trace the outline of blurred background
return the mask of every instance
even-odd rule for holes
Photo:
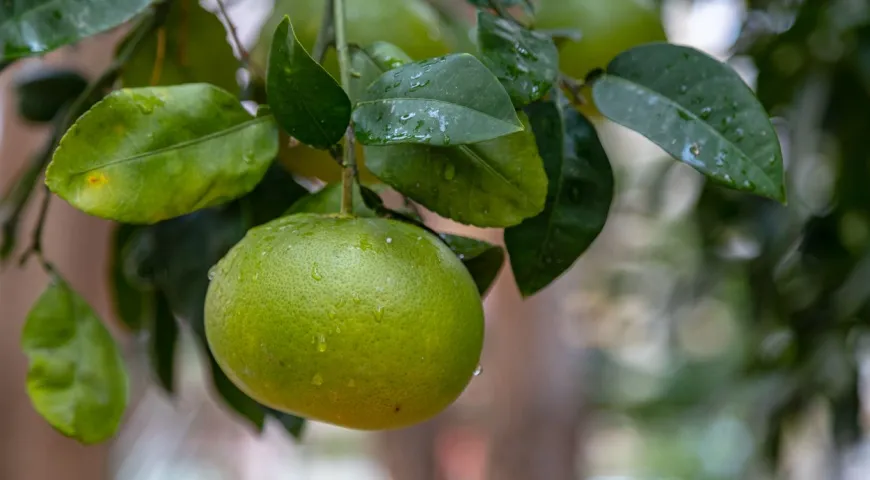
[[[481,372],[456,404],[431,422],[401,431],[367,434],[309,422],[300,442],[292,439],[280,424],[268,422],[260,435],[214,398],[203,371],[209,365],[190,332],[183,329],[177,395],[171,399],[152,381],[146,357],[147,342],[111,323],[122,343],[134,378],[132,404],[117,440],[98,447],[83,447],[51,430],[32,410],[24,390],[26,363],[18,344],[23,318],[47,280],[35,262],[20,268],[11,261],[0,274],[0,479],[235,480],[345,479],[360,480],[722,480],[727,479],[870,480],[870,444],[866,440],[868,343],[865,333],[870,320],[870,0],[586,0],[598,10],[583,39],[621,50],[661,23],[670,42],[695,46],[732,65],[756,91],[777,126],[786,156],[788,206],[717,188],[643,139],[591,113],[616,171],[617,193],[605,231],[569,273],[541,293],[522,302],[506,267],[485,302],[488,327]],[[90,78],[107,68],[120,33],[111,32],[39,58],[22,61],[0,74],[0,191],[6,191],[48,135],[48,128],[21,120],[14,86],[17,79],[43,64],[71,67]],[[60,200],[51,202],[45,234],[47,255],[105,319],[116,319],[106,285],[112,224],[77,212]],[[231,19],[255,58],[261,26],[274,16],[270,0],[229,1]],[[464,1],[432,0],[434,15],[474,17]],[[430,217],[433,227],[497,241],[501,232],[472,229]],[[443,32],[422,32],[431,38],[441,35],[457,49],[470,48],[468,35],[445,25]],[[17,236],[28,239],[40,204],[37,197],[24,212]],[[642,14],[652,12],[653,26],[623,21]],[[277,0],[280,13],[302,0]],[[296,29],[317,31],[315,22]],[[12,213],[0,207],[0,220]]]

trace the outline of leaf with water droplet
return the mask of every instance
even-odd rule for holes
[[[526,107],[549,180],[546,206],[540,214],[505,230],[504,237],[516,283],[523,296],[529,296],[541,290],[568,270],[593,242],[605,225],[614,192],[614,179],[611,165],[592,124],[572,107],[558,91],[554,99],[535,103]]]
[[[479,60],[468,54],[455,54],[419,62],[406,64],[382,75],[370,85],[357,104],[353,114],[356,135],[360,142],[367,145],[414,144],[424,143],[443,147],[445,135],[453,145],[482,142],[521,131],[522,125],[515,112],[509,96],[498,80]],[[424,123],[411,125],[401,122],[403,117],[410,118],[409,113]]]
[[[208,84],[188,84],[179,86],[126,89],[113,92],[80,117],[61,140],[46,171],[46,184],[54,192],[80,210],[93,215],[129,223],[152,223],[223,203],[250,192],[264,176],[278,151],[278,131],[272,116],[253,118],[230,93]],[[250,162],[242,161],[246,153],[252,158]],[[142,105],[148,105],[149,114],[143,112]]]
[[[345,92],[332,76],[311,57],[295,36],[289,17],[285,16],[277,28],[273,36],[266,77],[266,87],[269,104],[278,122],[285,131],[302,142],[312,146],[325,149],[337,143],[344,134],[350,121],[351,103]]]
[[[501,247],[479,240],[456,235],[444,234],[440,237],[463,263],[473,278],[481,296],[485,295],[497,276],[504,262],[504,251]]]
[[[503,227],[517,224],[526,218],[536,215],[543,209],[547,186],[546,175],[530,127],[521,132],[485,142],[444,148],[425,145],[368,146],[365,150],[367,167],[377,177],[400,192],[435,212],[462,223],[490,227]]]
[[[676,158],[688,164],[713,180],[739,190],[749,191],[780,201],[785,201],[782,154],[777,136],[764,109],[751,90],[731,67],[701,52],[689,47],[666,44],[647,44],[625,51],[612,60],[605,73],[593,83],[593,95],[597,108],[608,118],[644,135]],[[747,188],[747,179],[755,188]],[[747,136],[743,132],[757,132]]]
[[[484,64],[495,74],[507,91],[516,107],[520,107],[539,99],[548,93],[557,80],[559,72],[559,58],[557,49],[552,39],[546,35],[526,29],[522,26],[479,9],[478,14],[478,42]]]

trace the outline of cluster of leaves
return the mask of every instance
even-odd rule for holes
[[[46,184],[51,191],[84,212],[123,223],[116,236],[114,283],[119,313],[131,329],[149,331],[156,376],[171,391],[178,318],[188,323],[203,344],[202,309],[210,267],[250,228],[290,211],[337,211],[342,189],[335,184],[311,196],[274,164],[281,130],[307,145],[336,153],[358,141],[364,146],[368,169],[383,183],[416,204],[464,224],[505,229],[505,242],[519,290],[532,296],[566,271],[594,240],[605,224],[613,193],[613,172],[592,123],[577,111],[561,86],[580,82],[560,75],[557,48],[552,38],[512,18],[507,7],[530,2],[478,1],[477,55],[457,54],[415,61],[391,44],[351,45],[347,55],[339,25],[327,14],[323,32],[335,31],[342,61],[343,87],[299,43],[289,17],[280,22],[272,39],[267,71],[251,84],[264,83],[267,102],[253,115],[210,74],[225,72],[211,64],[194,65],[187,59],[232,54],[212,49],[218,20],[212,14],[183,2],[90,2],[74,18],[86,20],[66,25],[72,3],[56,2],[57,9],[13,5],[0,26],[6,60],[53,49],[141,15],[107,78],[121,76],[126,88],[114,91],[85,111],[82,98],[111,83],[105,80],[76,97],[74,108],[59,106],[60,121],[57,139],[47,150]],[[595,105],[605,116],[640,133],[721,185],[784,201],[782,158],[777,137],[762,106],[731,68],[696,50],[667,44],[650,44],[626,51],[588,77]],[[28,318],[24,341],[32,361],[27,385],[38,410],[61,432],[91,443],[114,433],[126,402],[126,377],[114,344],[88,307],[57,275]],[[503,250],[479,241],[441,235],[467,266],[483,295],[502,265]],[[275,416],[297,434],[302,420],[264,408],[236,389],[212,362],[213,385],[233,408],[261,427],[265,414]],[[413,210],[387,210],[373,187],[359,186],[356,214],[384,216],[419,223]],[[22,206],[42,168],[43,160],[21,178],[27,193],[3,199]],[[201,55],[187,53],[186,45],[209,50]],[[203,28],[203,39],[186,29]]]

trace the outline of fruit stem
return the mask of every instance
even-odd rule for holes
[[[353,210],[353,184],[356,174],[355,142],[352,122],[348,127],[345,135],[342,178],[342,193],[340,214],[349,216]],[[346,92],[350,92],[351,65],[345,26],[346,15],[345,6],[345,0],[334,0],[334,25],[336,45],[340,69],[341,83]]]

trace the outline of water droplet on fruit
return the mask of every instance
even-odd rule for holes
[[[318,373],[317,373],[312,377],[311,381],[311,385],[319,386],[323,384],[323,380],[322,376]]]
[[[449,163],[445,165],[443,175],[445,180],[452,180],[455,176],[456,170],[455,172],[455,167],[453,164]]]
[[[318,281],[322,280],[322,276],[319,272],[317,263],[312,264],[311,276],[313,280]]]
[[[483,370],[482,366],[480,365],[478,365],[474,371],[472,375],[476,377],[482,374]]]
[[[217,272],[217,269],[215,265],[208,270],[208,279],[209,281],[213,280],[216,276]]]
[[[349,379],[351,380],[348,380],[347,385],[349,387],[354,388],[355,386],[356,385],[354,380],[353,379]]]
[[[359,298],[358,294],[354,293],[352,296],[352,300],[355,304],[359,304],[361,301],[360,296]]]
[[[326,351],[327,349],[326,337],[322,334],[320,334],[318,338],[317,349],[318,351],[322,353]]]
[[[381,322],[383,318],[384,314],[384,307],[380,304],[376,309],[374,313],[375,320],[378,322]]]

